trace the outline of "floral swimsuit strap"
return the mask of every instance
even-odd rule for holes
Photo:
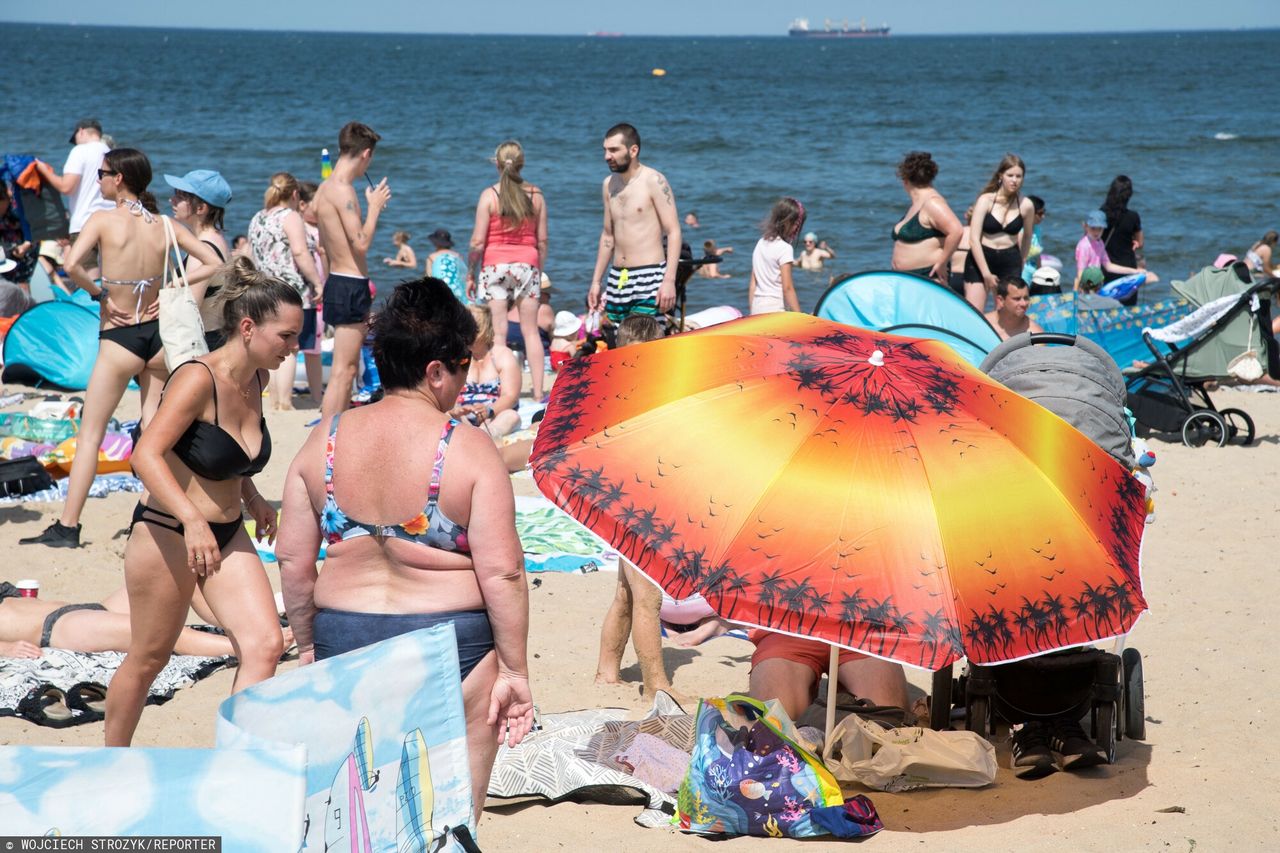
[[[431,515],[437,504],[440,490],[440,482],[448,445],[459,420],[450,418],[444,427],[437,448],[428,490],[427,514]],[[332,420],[326,443],[325,464],[325,489],[328,499],[335,505],[333,481],[333,460],[335,448],[336,433],[340,415],[336,413]]]

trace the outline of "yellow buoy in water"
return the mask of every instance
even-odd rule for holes
[[[658,77],[662,77],[666,75],[666,70],[662,68],[655,68],[651,72],[652,76]]]

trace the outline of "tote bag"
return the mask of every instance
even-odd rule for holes
[[[161,216],[166,242],[163,284],[159,296],[159,330],[164,352],[166,365],[169,371],[184,363],[208,352],[200,309],[190,289],[180,251],[171,220],[168,216]],[[175,261],[176,276],[174,282],[170,284],[169,263],[171,253]]]

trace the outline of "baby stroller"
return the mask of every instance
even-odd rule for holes
[[[1197,308],[1191,315],[1164,329],[1143,331],[1143,339],[1154,357],[1149,365],[1128,375],[1129,405],[1135,417],[1139,436],[1155,433],[1179,435],[1186,446],[1240,444],[1247,447],[1255,437],[1254,422],[1245,411],[1235,408],[1218,409],[1209,395],[1208,383],[1216,380],[1257,379],[1264,373],[1280,379],[1280,364],[1271,330],[1270,302],[1280,281],[1269,278],[1254,284],[1243,263],[1227,268],[1208,267],[1185,282],[1174,282],[1172,288]]]
[[[1125,649],[1121,638],[1114,653],[1088,647],[1050,653],[1026,660],[994,666],[972,665],[957,679],[950,666],[933,674],[931,727],[941,729],[950,726],[954,708],[962,708],[965,728],[987,738],[1001,718],[1010,723],[1090,718],[1094,742],[1105,754],[1108,763],[1113,762],[1116,742],[1124,736],[1140,741],[1146,734],[1141,654],[1134,648]],[[979,368],[1018,393],[1037,402],[1067,420],[1128,469],[1136,467],[1125,408],[1125,382],[1113,359],[1099,346],[1086,338],[1053,333],[1017,335],[994,348]]]

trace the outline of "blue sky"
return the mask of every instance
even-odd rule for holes
[[[17,0],[0,0],[0,20],[34,22],[255,29],[468,33],[579,34],[594,31],[614,31],[632,34],[694,35],[703,34],[744,35],[783,34],[792,18],[805,17],[818,27],[824,18],[866,20],[869,26],[886,22],[897,34],[925,34],[1216,29],[1280,27],[1279,0],[1216,0],[1210,3],[1175,0],[985,0],[973,4],[951,0],[864,0],[855,3],[832,0],[732,0],[726,3],[703,0],[646,0],[628,3],[575,0],[487,0],[481,3],[442,3],[435,0],[315,0],[299,1],[223,0],[213,3],[175,3],[170,0],[132,0],[108,4],[98,0],[48,0],[20,9]]]

